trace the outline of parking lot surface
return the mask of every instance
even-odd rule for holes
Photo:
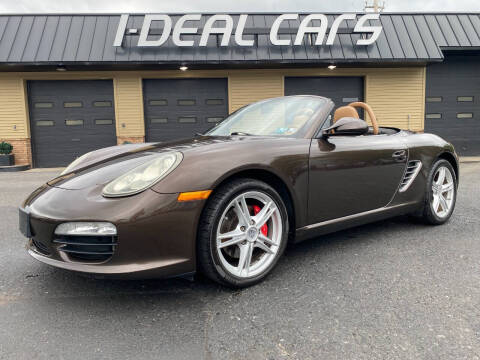
[[[20,173],[0,173],[0,359],[9,359],[321,359],[480,359],[480,163],[462,164],[457,208],[451,220],[446,225],[434,227],[413,223],[405,216],[351,229],[302,243],[289,249],[273,273],[263,283],[247,289],[233,291],[204,280],[192,282],[183,279],[138,281],[95,280],[44,265],[29,257],[24,248],[25,240],[17,229],[17,206],[36,187],[55,175],[58,171],[31,171]]]

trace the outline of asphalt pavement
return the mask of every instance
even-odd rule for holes
[[[25,240],[17,229],[17,206],[33,189],[58,173],[54,171],[30,171],[19,173],[0,173],[0,359],[293,359],[480,359],[480,163],[464,163],[461,167],[460,187],[455,214],[446,225],[434,227],[413,223],[405,216],[351,229],[302,243],[289,249],[275,270],[265,282],[247,289],[233,291],[204,280],[192,282],[183,279],[138,281],[95,280],[44,265],[29,257],[24,248]]]

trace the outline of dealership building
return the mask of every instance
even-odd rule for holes
[[[311,94],[330,97],[338,107],[354,101],[365,101],[373,107],[380,125],[435,133],[454,143],[459,154],[466,156],[480,155],[480,13],[408,14],[257,14],[138,14],[0,15],[0,140],[13,144],[16,163],[40,167],[63,166],[85,152],[126,142],[162,141],[188,136],[205,131],[243,105],[266,98],[297,94]]]

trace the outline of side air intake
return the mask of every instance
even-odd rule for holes
[[[399,192],[405,192],[411,185],[422,167],[422,163],[418,160],[413,160],[415,161],[409,161],[402,181],[400,185]]]

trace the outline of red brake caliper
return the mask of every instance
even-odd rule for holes
[[[268,227],[265,223],[261,228],[261,231],[264,236],[267,236],[268,232]],[[255,215],[259,213],[261,209],[260,208],[259,206],[255,205],[253,205],[253,210]]]

